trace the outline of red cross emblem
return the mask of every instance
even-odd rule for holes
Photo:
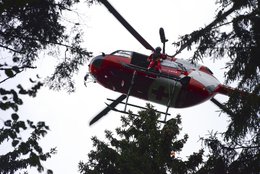
[[[156,100],[161,100],[165,97],[166,98],[168,98],[168,94],[169,95],[166,91],[165,93],[165,87],[163,86],[159,86],[158,89],[152,89],[152,95],[153,93],[156,97]]]

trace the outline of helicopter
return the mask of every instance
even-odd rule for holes
[[[134,51],[122,50],[117,50],[109,54],[102,53],[102,54],[95,57],[89,62],[89,73],[94,80],[99,84],[108,89],[121,93],[121,95],[116,99],[108,99],[112,103],[108,104],[106,103],[107,106],[90,121],[89,125],[93,124],[112,110],[118,112],[127,114],[126,106],[132,106],[137,108],[146,109],[146,108],[128,102],[129,97],[132,96],[144,100],[157,103],[166,106],[166,112],[155,111],[165,115],[165,119],[161,122],[165,123],[167,119],[169,108],[185,108],[197,105],[209,100],[228,113],[231,113],[226,107],[213,97],[217,94],[229,95],[235,90],[228,86],[221,84],[218,79],[214,76],[212,71],[206,66],[194,63],[165,54],[165,45],[167,41],[163,28],[160,28],[159,32],[161,41],[163,45],[163,52],[167,58],[161,61],[161,71],[150,69],[148,70],[149,63],[148,56]],[[107,0],[99,0],[129,32],[147,49],[153,52],[156,51],[118,12]],[[120,110],[115,107],[119,104],[124,104],[125,106],[124,110]]]

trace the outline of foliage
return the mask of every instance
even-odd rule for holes
[[[191,155],[185,160],[177,156],[171,157],[169,153],[174,152],[180,153],[189,136],[185,134],[182,139],[178,139],[181,129],[180,125],[181,121],[180,115],[168,121],[163,125],[158,121],[160,115],[155,113],[152,106],[148,105],[146,110],[139,112],[139,117],[134,116],[130,113],[127,117],[122,117],[122,127],[116,129],[116,135],[107,130],[105,132],[107,143],[98,139],[97,137],[93,137],[92,139],[95,150],[90,151],[88,155],[88,160],[85,164],[82,160],[79,164],[79,170],[81,174],[108,173],[113,173],[117,174],[124,173],[138,174],[147,173],[168,173],[181,174],[185,173],[208,174],[229,173],[234,174],[245,173],[256,174],[260,172],[259,163],[260,160],[259,131],[256,137],[250,137],[248,141],[243,140],[234,142],[221,141],[217,133],[211,133],[209,137],[201,139],[205,146],[198,152]],[[208,154],[203,152],[208,149]]]
[[[56,151],[55,147],[48,152],[44,152],[38,142],[40,139],[46,135],[49,128],[44,122],[39,122],[36,124],[29,120],[26,122],[19,120],[19,116],[14,112],[11,116],[12,120],[5,120],[4,125],[0,130],[0,145],[4,146],[8,142],[10,142],[13,149],[12,151],[0,155],[0,173],[13,173],[18,170],[25,169],[28,167],[36,167],[39,172],[43,172],[44,168],[40,162],[45,161],[53,155]],[[28,128],[32,130],[29,137],[25,140],[25,138],[20,135],[23,131],[27,130]],[[51,172],[50,168],[48,171]]]
[[[188,171],[192,171],[196,169],[202,161],[202,156],[203,152],[202,150],[190,156],[186,162],[178,158],[171,157],[170,154],[173,151],[177,153],[181,151],[189,136],[185,134],[182,139],[178,139],[181,129],[180,125],[181,123],[181,119],[179,115],[175,118],[171,119],[162,126],[162,123],[158,122],[159,116],[150,105],[147,105],[147,110],[139,111],[139,117],[134,116],[130,113],[127,117],[122,117],[122,127],[116,129],[117,136],[114,136],[111,131],[104,131],[109,144],[104,142],[95,137],[92,138],[93,144],[96,149],[91,151],[88,155],[88,163],[80,162],[79,165],[79,169],[80,173],[88,174],[95,173],[115,173],[113,174],[122,173],[129,173],[136,174],[149,173],[153,174],[170,172],[173,173],[184,173]]]
[[[207,138],[203,138],[202,140],[208,148],[210,152],[207,157],[208,158],[201,169],[198,172],[198,174],[211,173],[222,173],[239,174],[241,173],[256,174],[260,173],[259,163],[260,159],[259,132],[257,137],[253,137],[250,141],[246,142],[245,141],[233,143],[234,142],[221,142],[218,138],[216,133],[211,135]],[[249,142],[253,141],[253,143]]]
[[[55,72],[48,81],[51,88],[58,89],[63,87],[69,91],[74,91],[74,86],[71,78],[73,74],[78,71],[79,66],[83,64],[87,58],[91,57],[91,52],[89,52],[84,48],[81,47],[82,37],[82,33],[79,29],[79,23],[75,22],[70,33],[66,35],[68,28],[64,25],[69,25],[62,21],[63,17],[62,13],[66,11],[72,11],[71,9],[74,4],[79,2],[79,0],[64,0],[60,1],[50,0],[25,0],[14,3],[6,0],[0,2],[0,9],[1,15],[0,20],[1,24],[0,37],[0,47],[6,54],[4,59],[8,60],[4,63],[0,63],[0,66],[8,78],[12,78],[17,74],[22,72],[21,70],[32,68],[33,64],[39,57],[39,51],[43,50],[47,48],[56,47],[56,50],[64,50],[64,59],[57,67]],[[11,66],[14,62],[20,66]],[[94,3],[90,0],[89,3]]]
[[[0,145],[1,149],[5,149],[0,156],[0,173],[13,173],[19,170],[24,169],[28,167],[36,167],[39,172],[43,171],[44,169],[41,162],[46,160],[52,156],[56,151],[55,147],[48,152],[43,152],[43,150],[39,143],[39,140],[46,135],[49,128],[44,122],[39,122],[35,125],[32,121],[28,120],[26,122],[21,120],[18,115],[19,107],[23,104],[23,100],[21,98],[22,95],[27,95],[35,98],[37,93],[43,85],[43,83],[35,81],[31,79],[31,81],[34,85],[29,89],[25,89],[19,84],[16,89],[8,89],[0,88],[0,94],[2,98],[0,102],[0,109],[5,112],[12,111],[11,119],[7,119],[3,120],[3,125],[0,130]],[[31,135],[26,139],[26,134],[21,134],[24,132]],[[47,171],[52,172],[50,169]]]
[[[204,139],[205,144],[210,150],[209,158],[204,167],[200,172],[203,173],[259,173],[259,158],[260,146],[259,142],[260,122],[260,63],[259,59],[260,55],[260,2],[257,0],[217,0],[218,9],[215,19],[209,24],[204,27],[189,34],[180,37],[180,41],[173,43],[180,48],[175,54],[179,54],[182,50],[194,48],[195,50],[191,62],[196,61],[207,56],[217,59],[225,57],[228,62],[225,67],[226,71],[226,83],[238,82],[237,90],[230,94],[229,100],[226,104],[227,108],[233,113],[229,115],[230,121],[227,131],[223,135],[224,138],[222,142],[215,136],[211,135],[210,137]]]
[[[35,125],[31,120],[23,121],[19,117],[19,107],[23,104],[22,95],[35,97],[39,89],[46,83],[50,88],[56,90],[65,89],[70,92],[74,91],[74,86],[73,75],[78,71],[80,67],[92,54],[80,45],[83,41],[81,32],[79,22],[66,22],[66,18],[63,14],[73,13],[73,7],[81,1],[77,0],[19,0],[17,1],[3,0],[0,3],[0,49],[1,53],[0,66],[0,111],[6,113],[1,115],[4,125],[1,129],[0,135],[1,145],[11,142],[13,149],[0,156],[1,173],[12,173],[18,170],[28,167],[36,167],[39,172],[44,171],[41,162],[47,160],[56,150],[52,149],[48,152],[44,153],[39,144],[39,140],[47,133],[48,127],[44,122],[39,122]],[[54,72],[49,78],[44,81],[37,76],[36,80],[29,78],[29,81],[34,84],[29,90],[23,86],[27,86],[26,82],[22,84],[17,84],[15,76],[23,74],[27,69],[37,69],[37,61],[46,52],[59,61]],[[20,134],[21,130],[29,131],[29,127],[31,131],[31,136],[25,141]],[[92,4],[95,0],[87,0],[87,4]],[[11,111],[10,119],[6,118]],[[47,173],[53,173],[49,169]]]
[[[229,59],[226,68],[226,83],[238,81],[238,88],[240,89],[231,94],[229,101],[227,103],[227,107],[234,113],[230,116],[231,122],[226,133],[226,138],[234,140],[245,137],[248,132],[259,132],[260,118],[259,119],[260,111],[260,87],[259,83],[260,77],[260,64],[259,60],[260,52],[260,32],[259,28],[260,24],[260,18],[259,1],[253,0],[245,0],[241,1],[233,0],[219,0],[215,3],[219,4],[219,10],[214,21],[205,27],[201,29],[180,37],[181,41],[174,44],[180,46],[180,50],[177,53],[186,48],[191,48],[192,45],[197,44],[197,47],[191,60],[194,61],[204,58],[206,56],[214,56],[214,59],[224,57]]]

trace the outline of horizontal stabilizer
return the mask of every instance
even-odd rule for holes
[[[225,112],[230,115],[234,115],[233,114],[226,106],[222,104],[217,100],[215,98],[211,98],[211,101],[221,109]]]

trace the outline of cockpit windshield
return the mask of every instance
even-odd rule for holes
[[[169,67],[178,68],[178,64],[176,62],[168,60],[165,60],[161,62],[161,65]]]
[[[113,55],[120,56],[128,58],[131,58],[132,56],[132,52],[130,51],[120,50],[118,50],[110,54]]]
[[[161,64],[163,66],[171,67],[172,68],[179,69],[183,71],[186,71],[185,67],[180,63],[169,60],[165,59],[167,60],[162,61]]]
[[[186,60],[182,59],[176,59],[176,62],[180,64],[184,67],[185,67],[185,69],[189,71],[193,69],[198,69],[200,65],[199,65],[195,63],[191,63]]]

